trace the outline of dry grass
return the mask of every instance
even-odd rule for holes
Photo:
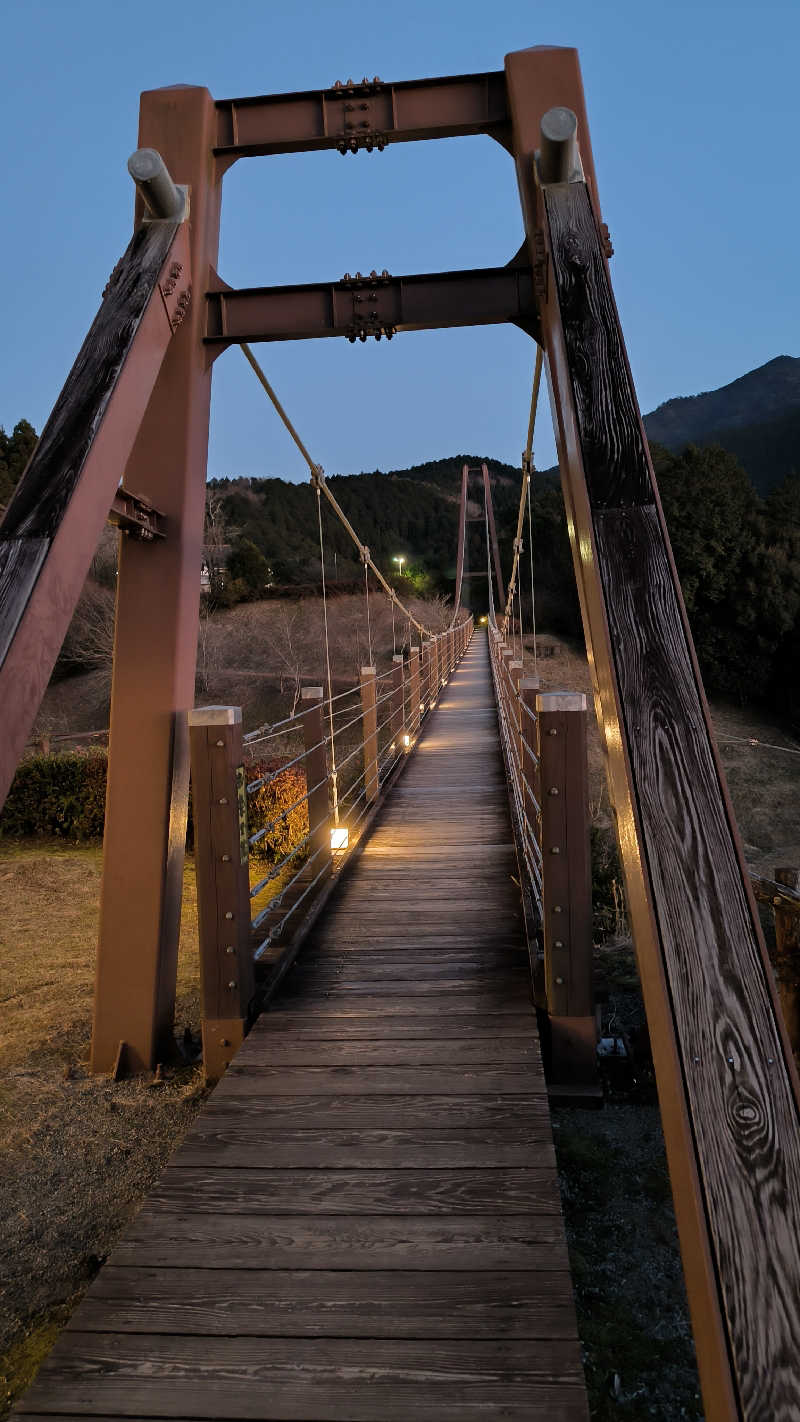
[[[768,875],[776,865],[800,865],[800,748],[775,717],[751,707],[741,708],[714,701],[711,712],[727,782],[749,865]],[[538,673],[543,690],[585,691],[589,710],[589,791],[595,822],[610,824],[603,746],[595,718],[591,676],[583,645],[540,635],[538,645],[553,646],[554,656],[538,656]],[[533,674],[532,639],[525,637],[524,674]],[[752,739],[784,748],[776,750],[747,743]]]
[[[0,1041],[0,1235],[3,1239],[3,1288],[0,1297],[0,1414],[29,1382],[76,1301],[192,1120],[202,1094],[202,1074],[192,1066],[169,1072],[165,1086],[154,1090],[147,1080],[116,1083],[87,1073],[102,856],[100,848],[54,844],[16,845],[0,842],[0,1001],[4,1020]],[[196,892],[193,862],[186,862],[176,1015],[180,1026],[199,1024]]]
[[[100,847],[0,843],[0,998],[4,1011],[3,1033],[0,1039],[0,1073],[85,1067],[88,1063],[91,1005],[98,923],[102,851]],[[196,890],[193,861],[186,861],[178,978],[178,1010],[182,1022],[197,1022],[198,972]]]

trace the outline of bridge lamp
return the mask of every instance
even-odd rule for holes
[[[337,825],[330,829],[330,844],[332,852],[342,852],[346,851],[349,845],[349,830],[347,826]]]
[[[406,560],[405,555],[395,555],[393,559],[399,566],[399,572],[402,577],[403,565]]]
[[[409,749],[411,744],[411,739],[410,734],[404,733],[402,738],[403,742],[404,749]]]

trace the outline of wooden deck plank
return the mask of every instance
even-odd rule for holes
[[[492,1273],[393,1271],[215,1271],[211,1280],[206,1269],[104,1268],[95,1286],[74,1315],[72,1327],[85,1332],[130,1332],[267,1337],[495,1338],[575,1338],[575,1324],[570,1276],[563,1271]]]
[[[127,1417],[185,1417],[209,1419],[328,1419],[332,1422],[357,1422],[378,1417],[388,1422],[411,1418],[432,1422],[493,1417],[529,1422],[540,1402],[549,1409],[538,1414],[550,1418],[586,1418],[580,1407],[582,1379],[578,1346],[570,1340],[404,1340],[272,1339],[268,1349],[254,1347],[251,1338],[215,1338],[211,1353],[206,1338],[125,1333],[69,1333],[70,1351],[53,1379],[62,1412],[76,1410],[87,1416],[115,1411]]]
[[[260,1168],[239,1169],[232,1179],[228,1170],[169,1168],[148,1196],[148,1208],[185,1215],[201,1213],[253,1214],[398,1215],[445,1215],[474,1214],[490,1209],[503,1216],[559,1213],[558,1182],[554,1169],[545,1167],[493,1167],[487,1168],[423,1169],[313,1169],[309,1171]]]
[[[446,1065],[450,1068],[467,1065],[536,1062],[540,1060],[539,1043],[532,1035],[506,1036],[494,1038],[452,1039],[438,1035],[419,1039],[409,1036],[399,1040],[375,1038],[320,1040],[286,1034],[278,1038],[260,1038],[249,1058],[248,1067],[272,1065],[277,1067],[330,1065],[413,1066],[428,1064]]]
[[[268,1012],[259,1021],[80,1307],[20,1409],[29,1418],[273,1419],[348,1422],[586,1422],[587,1412],[547,1102],[490,687],[485,644],[477,639],[426,728],[422,743],[347,880],[342,883]]]
[[[525,1215],[500,1218],[489,1214],[446,1216],[237,1215],[175,1214],[145,1205],[111,1256],[116,1264],[155,1266],[171,1259],[182,1266],[199,1268],[358,1269],[485,1270],[556,1270],[569,1268],[559,1215]]]
[[[350,1167],[356,1158],[362,1170],[416,1168],[421,1161],[429,1169],[468,1169],[483,1166],[490,1157],[498,1168],[525,1167],[533,1160],[541,1164],[555,1164],[549,1120],[543,1099],[540,1117],[521,1126],[501,1129],[492,1124],[480,1129],[389,1129],[271,1128],[247,1115],[236,1121],[227,1114],[215,1121],[205,1113],[173,1159],[174,1168],[214,1167],[235,1171],[268,1161],[275,1169],[334,1169]]]

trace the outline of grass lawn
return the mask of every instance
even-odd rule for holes
[[[0,1232],[2,1236],[4,1285],[0,1299],[0,1415],[28,1384],[78,1298],[192,1120],[203,1095],[202,1074],[196,1066],[167,1072],[166,1084],[154,1088],[148,1080],[113,1083],[106,1077],[90,1077],[88,1067],[102,855],[99,847],[44,843],[16,844],[0,841],[0,1002],[4,1016],[0,1045]],[[196,891],[193,861],[186,860],[176,1016],[180,1032],[186,1024],[198,1031],[200,1018]]]

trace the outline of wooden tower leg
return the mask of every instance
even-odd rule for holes
[[[627,896],[647,1014],[707,1422],[793,1416],[800,1387],[797,1344],[800,1329],[800,1127],[797,1080],[715,743],[608,273],[609,237],[602,226],[576,52],[544,48],[508,55],[506,73],[515,159],[541,319],[569,528],[626,882]]]
[[[217,259],[221,175],[214,170],[215,106],[206,88],[178,87],[144,93],[141,103],[139,145],[158,149],[177,183],[188,185],[194,297],[165,359],[125,474],[127,486],[164,512],[167,538],[156,545],[122,539],[118,584],[103,878],[91,1066],[94,1071],[111,1070],[122,1041],[130,1070],[150,1069],[169,1048],[173,1018],[189,774],[187,713],[193,705],[203,529],[211,375],[202,344],[208,276]]]

